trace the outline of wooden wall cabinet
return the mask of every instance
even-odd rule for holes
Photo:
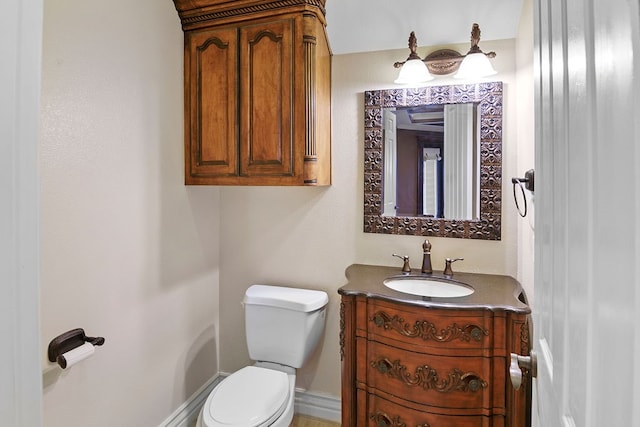
[[[331,149],[330,100],[331,54],[325,29],[324,0],[239,0],[233,1],[211,0],[174,0],[184,31],[185,145],[185,183],[199,185],[329,185],[331,181]]]
[[[505,298],[495,298],[503,305],[492,307],[491,301],[485,306],[472,300],[456,306],[455,299],[447,298],[428,300],[405,298],[406,294],[384,289],[381,283],[370,286],[364,281],[376,277],[358,265],[348,268],[350,283],[338,291],[341,295],[342,426],[401,427],[522,427],[530,426],[530,405],[531,379],[525,375],[523,386],[517,390],[513,388],[509,375],[510,353],[529,355],[529,308],[516,300],[512,310],[504,306]],[[507,295],[516,288],[508,286],[504,290]]]

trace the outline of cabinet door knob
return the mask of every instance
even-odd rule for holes
[[[509,369],[510,378],[514,389],[518,390],[522,384],[523,376],[522,369],[526,369],[532,378],[537,377],[537,356],[535,352],[531,351],[529,356],[522,356],[511,352],[511,363]]]

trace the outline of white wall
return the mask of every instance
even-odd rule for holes
[[[246,288],[253,283],[271,283],[325,289],[331,297],[326,334],[320,349],[310,363],[299,371],[298,386],[336,396],[340,393],[339,337],[339,301],[337,289],[345,284],[344,269],[354,263],[402,265],[391,253],[409,254],[414,268],[421,264],[423,237],[363,234],[363,91],[392,87],[397,72],[391,64],[406,57],[407,49],[399,50],[333,56],[332,111],[333,186],[326,188],[221,188],[221,302],[221,370],[231,372],[248,362],[243,334],[244,323],[239,303]],[[456,270],[465,271],[517,275],[517,215],[511,196],[510,177],[517,175],[516,98],[514,40],[480,43],[484,51],[495,50],[498,54],[493,62],[504,85],[503,166],[503,209],[501,241],[482,241],[463,239],[429,238],[433,245],[433,261],[435,268],[443,268],[445,257],[463,256],[466,260],[456,264]],[[432,84],[460,83],[449,78],[434,80]],[[451,46],[464,52],[468,44]],[[419,53],[424,54],[436,49],[419,48]]]
[[[42,365],[47,370],[44,380],[44,426],[157,426],[217,371],[219,204],[219,188],[189,188],[183,185],[183,87],[182,64],[183,34],[172,1],[71,0],[45,2],[40,160],[42,245],[41,250],[41,323]],[[51,367],[45,356],[49,341],[59,334],[77,327],[85,328],[86,334],[105,336],[106,342],[92,357],[65,371]]]

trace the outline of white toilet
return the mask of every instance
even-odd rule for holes
[[[263,285],[253,285],[246,291],[244,300],[246,337],[250,358],[257,362],[253,365],[245,367],[232,374],[215,387],[208,397],[198,417],[197,427],[260,427],[264,426],[279,427],[288,427],[293,419],[296,368],[300,368],[315,348],[324,330],[328,295],[322,291]]]

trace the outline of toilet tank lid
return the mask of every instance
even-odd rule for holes
[[[245,294],[244,303],[250,305],[261,305],[278,307],[303,312],[309,312],[317,310],[325,306],[328,301],[328,295],[325,291],[294,288],[278,286],[264,285],[252,285],[247,290]]]

